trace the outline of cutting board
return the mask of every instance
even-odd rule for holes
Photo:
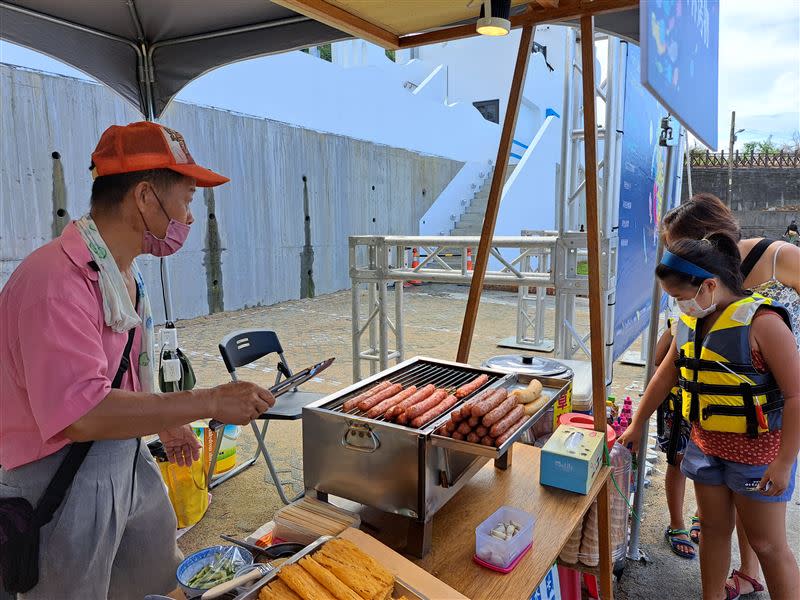
[[[355,544],[364,552],[369,555],[390,571],[397,577],[424,596],[432,600],[467,600],[469,599],[390,548],[371,536],[357,529],[347,528],[338,537],[349,540]]]

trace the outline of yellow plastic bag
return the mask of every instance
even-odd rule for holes
[[[208,507],[209,497],[207,486],[207,479],[202,460],[192,462],[190,467],[176,465],[168,462],[158,461],[158,465],[163,479],[168,489],[168,494],[177,518],[178,528],[188,527],[198,522],[204,515]]]

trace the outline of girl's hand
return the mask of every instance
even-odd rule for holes
[[[780,496],[788,488],[792,470],[793,462],[787,463],[776,458],[768,467],[758,486],[759,491],[765,496]],[[772,483],[767,487],[770,482]]]
[[[638,453],[640,440],[642,431],[641,427],[631,424],[620,437],[618,440],[619,443],[628,448],[634,453]]]

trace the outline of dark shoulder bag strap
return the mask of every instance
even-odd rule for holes
[[[741,266],[741,270],[744,280],[748,277],[754,267],[763,255],[766,250],[775,240],[764,238],[757,243],[743,260]]]
[[[49,522],[62,502],[80,467],[93,443],[90,441],[71,444],[66,456],[60,465],[34,510],[34,524],[40,528]],[[124,375],[130,367],[130,353],[135,335],[136,326],[128,331],[128,336],[120,364],[110,387],[119,389]]]

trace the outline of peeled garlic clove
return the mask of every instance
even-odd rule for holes
[[[506,540],[506,536],[503,532],[502,534],[494,530],[493,529],[490,535],[498,539],[504,540],[505,541]]]

